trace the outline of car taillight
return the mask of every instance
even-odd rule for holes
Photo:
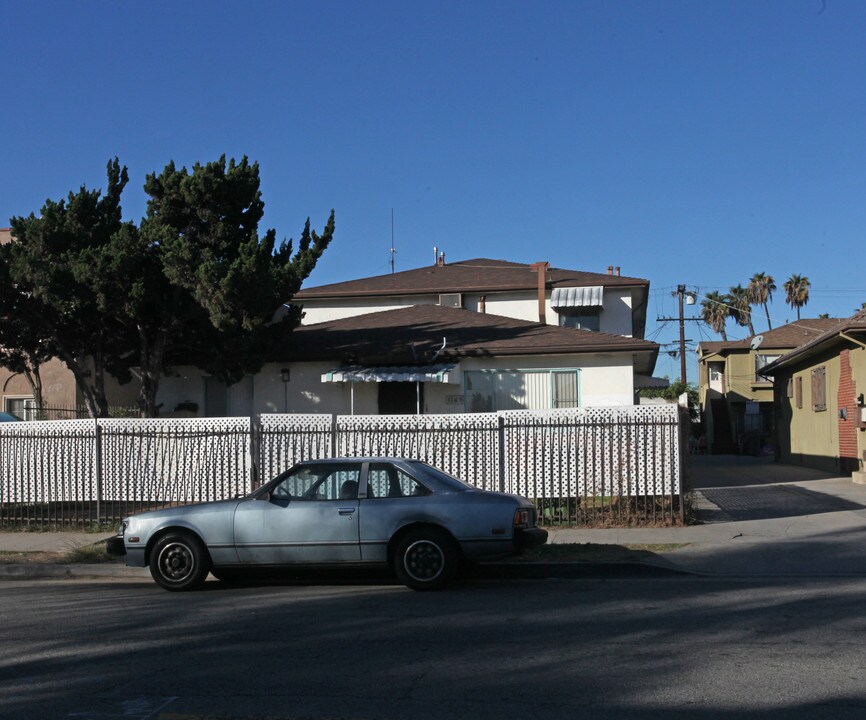
[[[525,509],[518,509],[515,513],[513,523],[514,528],[523,528],[528,527],[529,523],[529,510]]]

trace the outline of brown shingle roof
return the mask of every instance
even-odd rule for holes
[[[293,296],[298,300],[318,298],[385,295],[400,295],[430,293],[484,292],[537,289],[537,273],[530,265],[499,260],[478,258],[458,262],[435,265],[384,275],[303,289]],[[648,286],[649,282],[643,279],[555,268],[549,268],[547,272],[547,287],[604,286]]]
[[[287,360],[331,360],[372,364],[418,364],[429,363],[446,338],[447,343],[437,360],[476,356],[539,355],[599,352],[642,352],[652,356],[653,363],[659,346],[650,341],[584,330],[545,325],[462,309],[430,305],[418,305],[405,308],[372,313],[299,327],[294,330]]]
[[[791,349],[799,347],[809,342],[823,333],[841,324],[844,319],[836,318],[818,318],[816,319],[802,319],[759,334],[764,338],[759,348],[764,349]],[[758,335],[737,341],[720,341],[702,342],[699,346],[703,354],[714,353],[722,353],[739,350],[750,350],[751,340]]]
[[[843,333],[866,333],[866,308],[857,312],[847,319],[841,320],[831,327],[773,363],[765,367],[762,373],[772,374],[772,369],[784,366],[795,365],[802,360],[810,357],[813,353],[823,351],[839,341]]]

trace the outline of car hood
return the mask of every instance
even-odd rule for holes
[[[229,510],[234,508],[246,498],[238,498],[228,500],[204,502],[187,505],[182,505],[134,514],[136,519],[158,520],[162,518],[172,517],[180,515],[187,516],[195,515],[204,512],[211,513],[218,509]]]

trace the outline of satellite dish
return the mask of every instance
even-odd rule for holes
[[[752,338],[750,345],[752,350],[758,349],[762,343],[764,339],[763,335],[757,335]]]

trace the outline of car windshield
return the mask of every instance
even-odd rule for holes
[[[410,459],[409,464],[420,469],[425,473],[431,476],[451,489],[455,491],[459,491],[476,490],[477,488],[434,467],[424,462]]]

